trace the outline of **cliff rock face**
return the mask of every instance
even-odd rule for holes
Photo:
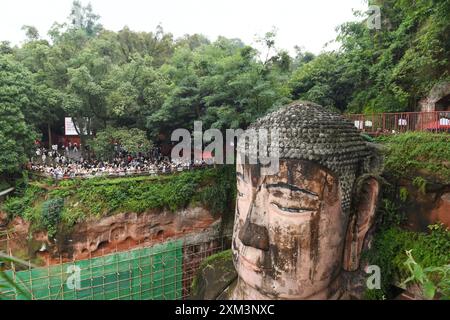
[[[450,82],[444,82],[434,86],[430,92],[428,96],[419,101],[419,105],[422,112],[427,112],[434,111],[445,110],[445,106],[440,106],[438,102],[450,94]]]
[[[407,189],[408,197],[402,205],[403,211],[406,212],[406,216],[409,228],[415,231],[428,231],[427,226],[440,222],[450,228],[450,185],[435,183],[427,185],[426,190],[419,190],[410,182],[412,181],[402,180],[400,186]]]
[[[47,232],[31,232],[29,225],[20,218],[16,218],[9,226],[15,230],[9,241],[9,247],[14,255],[15,251],[21,257],[34,259],[47,264],[53,264],[67,261],[83,259],[99,256],[113,252],[131,249],[145,244],[146,246],[163,241],[169,238],[175,238],[203,231],[221,222],[219,217],[215,217],[207,210],[201,207],[190,207],[176,212],[165,210],[153,210],[139,214],[131,212],[117,214],[96,220],[92,220],[77,224],[69,231],[58,233],[56,239],[48,239]]]

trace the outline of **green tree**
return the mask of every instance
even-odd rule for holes
[[[76,0],[73,3],[70,16],[69,17],[69,21],[72,28],[84,30],[88,36],[95,36],[102,28],[101,24],[98,23],[100,16],[94,13],[90,2],[87,6],[83,6],[80,1]]]
[[[31,152],[36,135],[32,129],[26,124],[24,116],[18,107],[13,104],[2,102],[0,105],[0,141],[3,141],[0,145],[0,177],[6,177],[7,175],[11,175],[19,171],[22,165],[26,163]]]
[[[294,72],[291,82],[292,93],[295,98],[301,97],[334,107],[347,112],[385,112],[416,111],[420,99],[426,96],[434,85],[442,81],[449,81],[450,43],[447,38],[450,33],[450,3],[445,0],[427,0],[423,1],[403,0],[372,0],[367,4],[381,6],[381,29],[370,29],[367,25],[368,13],[360,12],[356,13],[362,20],[343,23],[338,29],[339,33],[337,39],[342,48],[336,53],[325,53],[313,60],[305,63],[297,63],[298,69]]]
[[[139,152],[148,152],[152,145],[150,141],[147,139],[145,131],[134,128],[130,129],[126,128],[120,128],[108,127],[104,130],[98,132],[95,138],[93,138],[90,144],[97,157],[102,159],[109,160],[113,158],[115,151],[115,145],[120,146],[128,152],[135,154]]]
[[[36,135],[32,126],[27,120],[23,112],[31,102],[30,95],[32,84],[32,79],[30,73],[21,65],[13,60],[12,55],[0,55],[0,141],[3,141],[0,145],[0,175],[12,174],[20,169],[20,168],[27,160],[31,152]]]
[[[15,53],[14,52],[12,46],[11,48],[11,43],[7,41],[0,41],[0,55],[11,54]]]
[[[162,67],[164,73],[170,81],[171,89],[162,107],[147,118],[147,126],[154,135],[161,132],[169,134],[173,129],[183,127],[192,129],[194,120],[202,120],[205,127],[212,127],[220,129],[245,127],[254,119],[280,104],[288,100],[289,91],[286,85],[288,77],[286,68],[280,64],[269,61],[265,64],[258,59],[258,52],[252,48],[235,39],[219,38],[215,43],[201,45],[194,50],[184,47],[177,48],[171,61]]]
[[[17,50],[15,54],[17,60],[21,62],[31,73],[32,81],[31,94],[32,92],[32,98],[27,108],[24,113],[32,117],[31,121],[36,128],[46,128],[48,132],[49,142],[51,146],[52,127],[57,125],[58,122],[62,122],[64,115],[62,107],[61,76],[61,72],[65,72],[65,68],[61,68],[60,58],[57,51],[45,40],[30,40]]]
[[[163,104],[169,90],[169,81],[159,70],[153,67],[153,59],[149,56],[141,57],[137,53],[129,63],[114,66],[102,84],[106,91],[106,104],[115,126],[135,127],[146,130],[146,118],[158,110]]]
[[[39,32],[36,27],[32,26],[24,25],[22,28],[23,31],[25,31],[26,35],[28,41],[34,41],[39,39],[40,37]]]
[[[425,97],[433,85],[448,78],[449,62],[449,46],[448,35],[450,31],[448,20],[450,13],[450,4],[444,0],[433,1],[429,0],[419,2],[408,0],[397,1],[389,0],[376,0],[368,3],[380,6],[382,14],[382,25],[380,30],[370,30],[364,21],[343,24],[340,28],[339,40],[342,44],[343,52],[353,68],[360,71],[355,79],[356,85],[352,100],[349,105],[349,110],[358,112],[391,111],[416,111],[418,99]]]
[[[302,64],[293,74],[290,83],[294,99],[300,99],[309,100],[325,106],[338,109],[342,111],[345,110],[352,96],[354,88],[354,71],[343,56],[334,52],[329,53],[324,53],[307,63]]]

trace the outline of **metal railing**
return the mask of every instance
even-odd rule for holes
[[[169,175],[189,171],[206,169],[215,167],[213,164],[207,164],[205,165],[188,167],[183,167],[171,168],[164,171],[160,169],[150,170],[137,170],[117,171],[113,172],[103,171],[98,171],[90,173],[77,173],[74,175],[65,174],[59,175],[52,174],[47,172],[31,170],[31,172],[35,177],[46,178],[51,178],[57,180],[81,179],[102,178],[116,178],[131,177],[150,176],[154,176]]]
[[[371,134],[389,134],[406,132],[411,131],[446,132],[450,132],[450,111],[434,111],[430,112],[413,112],[391,113],[367,114],[346,114],[345,117],[353,122],[355,126],[363,132]]]

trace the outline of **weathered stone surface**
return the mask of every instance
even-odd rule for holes
[[[201,207],[190,207],[176,212],[165,210],[153,210],[139,214],[131,212],[118,214],[77,224],[70,232],[59,232],[55,240],[49,240],[46,232],[33,232],[31,239],[27,236],[31,232],[29,224],[17,217],[8,227],[15,229],[14,238],[9,243],[13,252],[20,252],[22,257],[27,251],[30,258],[39,257],[46,263],[55,264],[65,261],[84,259],[99,256],[113,252],[131,249],[143,244],[147,245],[164,241],[165,239],[179,237],[198,232],[202,232],[220,221],[220,217],[215,217],[207,210]]]
[[[419,105],[422,112],[425,112],[438,111],[436,107],[436,103],[444,97],[450,95],[450,82],[445,82],[437,84],[433,87],[427,97],[426,97],[419,101]]]
[[[401,207],[401,211],[406,213],[407,224],[410,230],[423,232],[427,232],[429,225],[440,222],[450,228],[450,185],[438,184],[439,183],[427,184],[425,190],[420,190],[411,182],[413,181],[402,179],[399,184],[399,187],[404,188],[407,192],[408,196],[406,200],[397,204]]]
[[[313,161],[329,169],[339,176],[342,193],[342,205],[345,213],[350,207],[352,186],[356,177],[355,173],[359,170],[367,171],[374,171],[378,168],[370,168],[376,154],[364,140],[353,123],[342,116],[314,103],[303,101],[296,101],[273,112],[257,120],[250,126],[248,130],[267,130],[270,138],[273,131],[277,132],[279,137],[279,145],[274,144],[269,137],[268,146],[279,150],[279,159],[293,159]],[[238,145],[238,151],[254,156],[258,154],[257,146],[242,139]]]
[[[202,263],[194,279],[192,287],[192,295],[191,299],[196,300],[214,300],[220,297],[223,293],[237,278],[237,274],[233,264],[231,250],[229,250],[210,257]]]

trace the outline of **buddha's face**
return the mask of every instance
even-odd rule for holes
[[[239,277],[254,293],[247,293],[248,298],[264,296],[269,298],[290,299],[306,299],[327,288],[341,271],[347,222],[342,214],[340,190],[338,180],[335,175],[314,162],[294,160],[281,160],[279,173],[271,176],[262,176],[258,165],[243,164],[237,166],[237,184],[238,192],[233,241],[233,258]]]

